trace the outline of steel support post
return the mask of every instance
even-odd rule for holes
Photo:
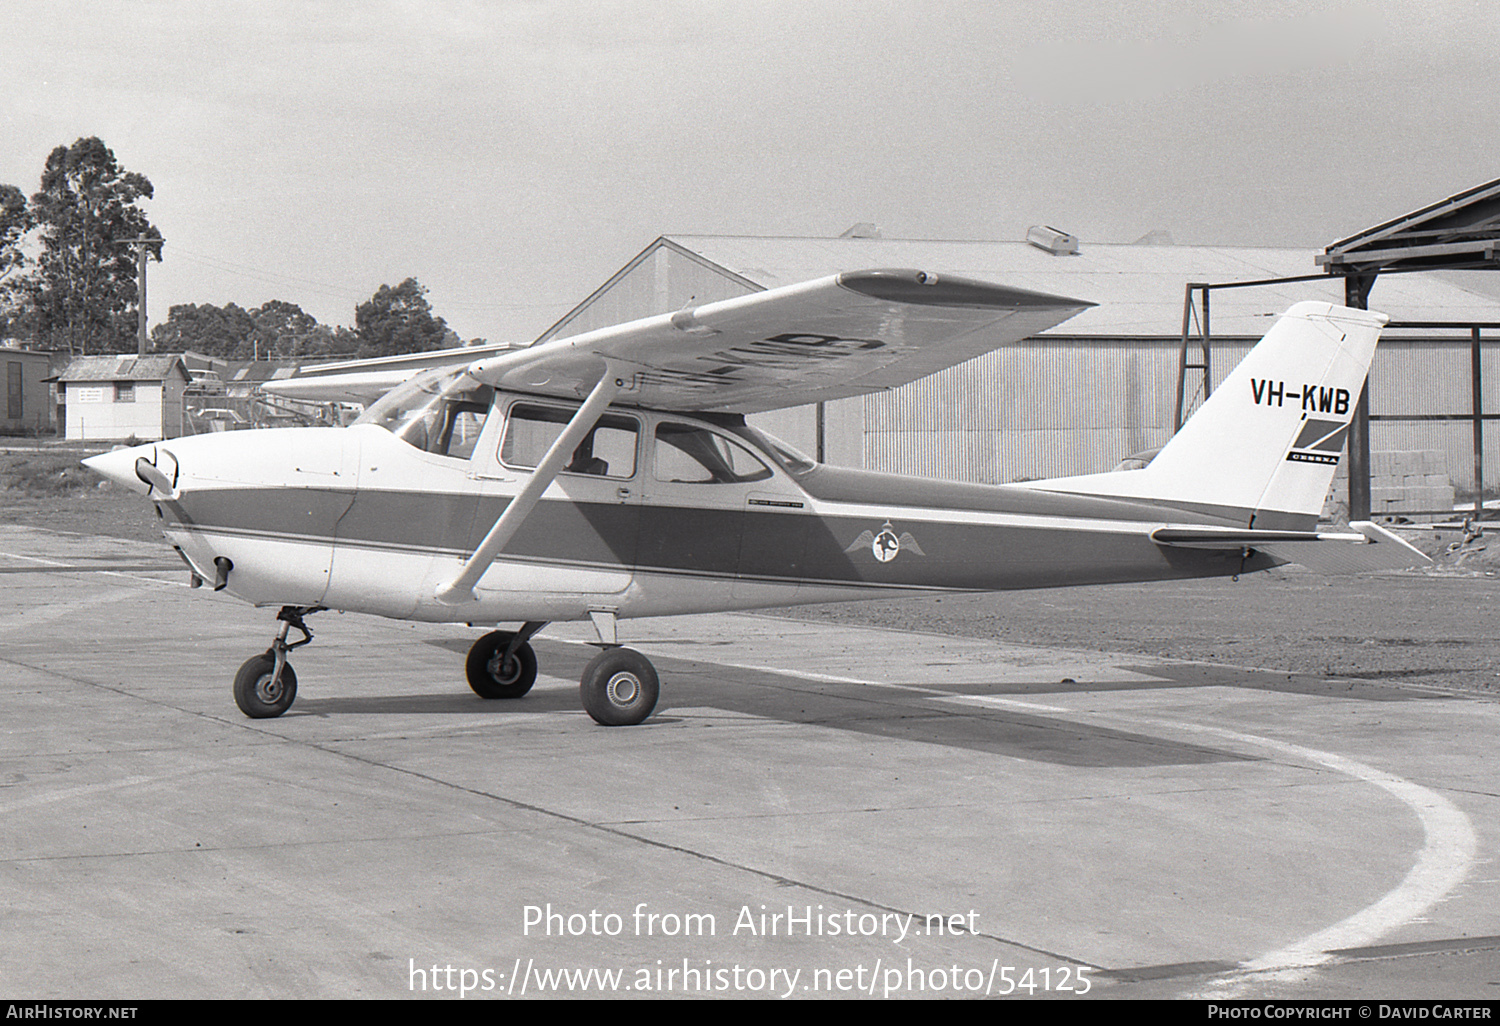
[[[1348,441],[1349,468],[1348,491],[1348,514],[1351,521],[1369,520],[1371,515],[1369,399],[1369,378],[1368,375],[1356,406]],[[1376,276],[1351,275],[1345,278],[1346,306],[1358,309],[1367,309],[1368,295]]]

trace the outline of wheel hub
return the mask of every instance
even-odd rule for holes
[[[521,661],[513,655],[508,661],[502,648],[489,662],[487,667],[488,671],[497,684],[506,685],[514,683],[519,677],[521,673]]]
[[[611,676],[606,686],[606,693],[613,704],[620,706],[628,706],[635,701],[640,692],[641,686],[639,679],[633,673],[622,671]]]
[[[256,697],[265,703],[273,704],[280,700],[283,690],[283,686],[280,680],[276,679],[274,673],[267,673],[257,681],[255,689]]]

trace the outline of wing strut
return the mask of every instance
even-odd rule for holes
[[[476,600],[473,587],[519,528],[585,435],[593,428],[605,408],[623,386],[623,381],[612,363],[607,363],[604,373],[583,404],[548,450],[532,473],[531,478],[501,514],[478,547],[454,578],[436,589],[435,596],[441,604],[453,606]]]

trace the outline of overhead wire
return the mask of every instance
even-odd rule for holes
[[[362,299],[371,295],[369,288],[345,286],[280,273],[211,256],[178,246],[172,246],[172,253],[182,255],[191,260],[228,273],[274,285],[296,285],[320,290],[326,294],[334,294]],[[515,303],[455,300],[444,299],[444,308],[487,309],[570,309],[573,304],[565,300],[546,303]]]

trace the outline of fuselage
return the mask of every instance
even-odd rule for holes
[[[611,407],[478,583],[474,601],[445,606],[434,594],[462,568],[576,407],[556,400],[498,393],[488,408],[471,403],[402,436],[376,424],[224,433],[177,439],[120,451],[90,462],[101,473],[146,489],[133,468],[143,455],[172,487],[153,491],[165,535],[197,575],[256,605],[318,606],[405,619],[481,623],[580,619],[601,610],[623,618],[895,596],[924,592],[998,590],[1235,574],[1275,565],[1269,556],[1168,548],[1151,541],[1150,532],[1167,524],[1231,525],[1216,512],[1050,491],[1039,486],[965,484],[813,465],[734,419]]]

